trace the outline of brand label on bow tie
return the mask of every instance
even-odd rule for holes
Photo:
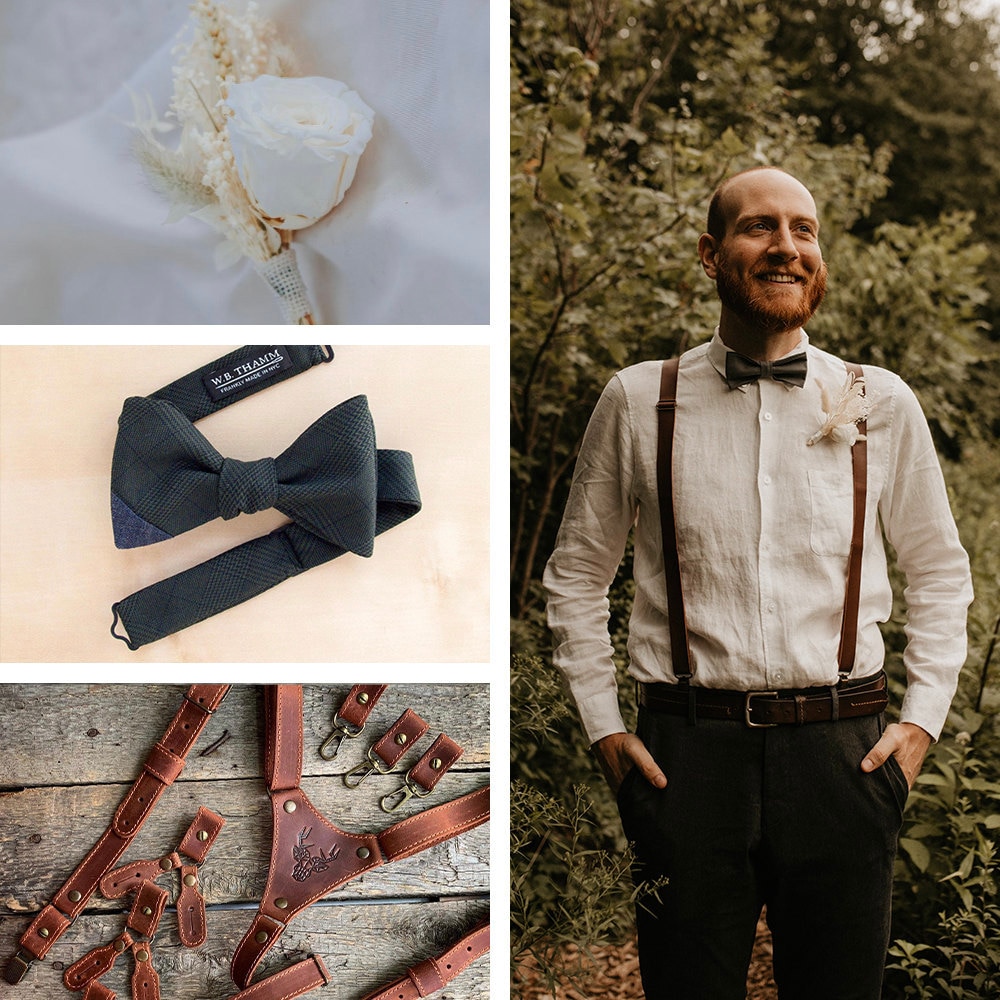
[[[280,372],[292,367],[292,361],[286,347],[263,347],[259,353],[211,372],[203,376],[203,381],[211,399],[216,401],[239,394],[250,387],[259,388],[259,382],[268,380]]]

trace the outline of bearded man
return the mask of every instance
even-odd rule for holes
[[[781,169],[757,168],[732,176],[715,192],[697,252],[722,304],[713,340],[683,354],[677,363],[644,362],[616,374],[603,393],[585,434],[555,551],[545,569],[549,622],[557,643],[554,659],[576,702],[586,735],[617,799],[641,878],[666,878],[657,898],[636,906],[642,983],[649,1000],[743,1000],[756,925],[763,906],[773,936],[775,977],[782,1000],[878,1000],[888,942],[893,863],[904,804],[931,741],[940,734],[966,653],[965,618],[972,595],[968,559],[959,541],[927,423],[911,390],[888,370],[851,365],[811,345],[802,327],[822,302],[826,283],[816,206],[807,188]],[[627,733],[620,714],[609,633],[607,593],[634,527],[634,598],[627,649],[640,704],[637,733]],[[884,647],[879,628],[893,608],[882,529],[906,577],[906,688],[897,723],[885,723]]]

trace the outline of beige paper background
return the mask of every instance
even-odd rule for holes
[[[335,346],[336,358],[197,422],[197,426],[222,454],[245,460],[278,454],[327,409],[358,393],[368,395],[379,447],[411,451],[424,506],[418,515],[378,537],[370,560],[349,554],[286,581],[250,601],[134,652],[110,635],[114,601],[276,527],[287,519],[276,510],[213,521],[167,542],[132,550],[115,549],[110,518],[110,466],[121,403],[128,395],[144,395],[231,351],[233,347],[0,346],[0,660],[62,662],[486,662],[489,657],[489,352],[487,347]]]

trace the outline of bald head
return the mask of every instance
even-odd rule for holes
[[[787,192],[789,196],[807,200],[812,207],[812,215],[816,214],[814,201],[811,194],[805,186],[790,174],[780,168],[767,166],[751,168],[731,176],[722,182],[714,193],[709,206],[707,221],[707,233],[717,240],[723,239],[738,211],[748,198],[752,200],[756,190],[765,187]]]

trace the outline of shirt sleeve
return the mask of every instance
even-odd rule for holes
[[[548,621],[555,638],[554,665],[561,672],[576,703],[586,735],[591,744],[607,735],[626,731],[620,712],[608,625],[609,613],[608,590],[623,556],[629,532],[638,510],[632,491],[634,468],[634,449],[627,395],[617,375],[606,387],[592,415],[582,443],[555,549],[547,564],[542,580],[548,595]]]
[[[925,416],[912,390],[899,380],[892,421],[896,446],[889,458],[887,486],[880,508],[887,539],[896,551],[898,564],[905,577],[904,597],[907,609],[905,632],[907,641],[903,656],[908,681],[899,721],[919,724],[936,740],[942,730],[967,652],[966,618],[973,594],[968,556],[962,547],[951,510],[945,483]]]

